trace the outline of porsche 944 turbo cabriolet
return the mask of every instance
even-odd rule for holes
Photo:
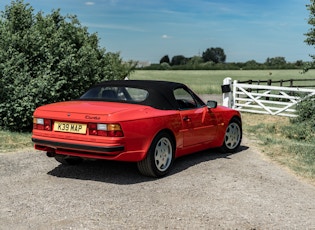
[[[78,99],[71,101],[54,103],[42,106],[36,109],[34,113],[32,140],[35,145],[35,149],[45,151],[49,157],[53,157],[62,164],[75,164],[80,162],[84,159],[100,159],[121,161],[136,162],[140,172],[145,175],[155,177],[161,177],[167,174],[176,158],[184,155],[211,148],[218,148],[225,152],[235,152],[239,148],[242,138],[242,127],[241,116],[238,111],[218,105],[215,101],[209,101],[205,103],[190,89],[186,85],[174,82],[141,80],[117,80],[103,82],[92,87]]]

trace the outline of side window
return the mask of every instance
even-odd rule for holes
[[[147,90],[136,88],[127,87],[125,88],[126,94],[127,92],[129,96],[131,101],[136,102],[142,102],[147,99],[147,98],[149,94]]]
[[[180,110],[181,109],[188,109],[197,108],[198,106],[198,105],[192,95],[186,90],[182,88],[179,88],[174,90],[174,96],[178,104]]]

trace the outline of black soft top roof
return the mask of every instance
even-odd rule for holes
[[[148,80],[112,80],[108,81],[104,81],[96,85],[102,85],[125,86],[138,88],[141,88],[146,89],[153,88],[158,91],[171,90],[181,87],[186,87],[185,85],[181,83],[168,81]]]
[[[147,105],[156,108],[166,110],[178,109],[178,104],[175,99],[173,91],[178,88],[183,88],[187,90],[193,94],[195,98],[200,103],[204,104],[201,99],[197,96],[185,85],[181,83],[165,81],[145,80],[111,80],[109,81],[105,81],[98,84],[93,87],[102,86],[113,86],[120,87],[118,86],[137,88],[144,89],[148,91],[149,95],[145,101],[138,103],[139,104]]]

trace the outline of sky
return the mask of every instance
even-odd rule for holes
[[[49,14],[53,10],[60,9],[62,15],[76,15],[82,25],[87,27],[90,33],[97,33],[100,40],[100,47],[104,48],[109,52],[120,52],[121,57],[125,60],[145,61],[157,64],[164,55],[168,55],[170,59],[176,55],[182,55],[186,57],[199,56],[208,48],[219,47],[223,49],[227,57],[226,62],[245,62],[251,60],[264,63],[268,57],[284,57],[289,62],[294,62],[298,60],[308,61],[313,60],[308,56],[315,53],[314,47],[308,45],[304,42],[306,38],[304,34],[311,28],[307,21],[310,14],[306,7],[310,0],[87,0],[24,0],[24,3],[29,3],[36,13],[41,10],[44,14]],[[0,11],[4,10],[6,5],[10,5],[12,0],[0,0]]]

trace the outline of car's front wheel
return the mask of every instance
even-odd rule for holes
[[[241,143],[242,137],[242,129],[241,122],[239,119],[235,118],[233,118],[226,129],[225,134],[223,145],[221,147],[221,151],[223,152],[227,152],[231,153],[232,152],[236,152],[239,147]]]
[[[145,159],[137,163],[138,168],[140,172],[144,175],[154,177],[161,177],[167,174],[170,169],[174,159],[175,145],[173,140],[169,134],[165,132],[161,132],[156,136],[152,142],[146,157]]]
[[[63,155],[55,155],[55,160],[64,165],[75,165],[80,164],[83,160],[82,158],[78,157],[74,157]]]

